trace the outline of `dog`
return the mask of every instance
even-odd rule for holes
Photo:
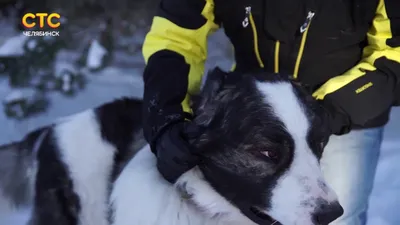
[[[205,131],[197,138],[191,141],[200,160],[198,165],[185,173],[173,185],[164,180],[157,170],[156,158],[144,138],[142,130],[142,104],[140,99],[122,98],[59,120],[48,126],[32,131],[20,141],[0,147],[0,195],[7,204],[10,212],[16,213],[21,209],[29,208],[24,224],[35,225],[57,224],[62,225],[232,225],[272,225],[326,225],[342,215],[343,211],[335,193],[324,180],[319,163],[323,150],[329,139],[324,110],[300,86],[283,75],[260,72],[249,73],[227,72],[217,68],[210,72],[199,95],[193,98],[194,123]]]

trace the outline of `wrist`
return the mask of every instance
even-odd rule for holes
[[[330,130],[330,133],[336,135],[341,135],[346,134],[350,132],[352,128],[351,125],[351,120],[347,113],[338,106],[333,104],[332,102],[325,100],[323,100],[322,104],[328,117],[328,121]]]
[[[186,121],[190,121],[194,118],[191,114],[184,112],[179,114],[174,114],[167,116],[165,116],[164,122],[163,124],[158,126],[155,131],[149,142],[152,151],[156,156],[157,154],[157,143],[158,141],[167,130],[172,129],[170,128]]]

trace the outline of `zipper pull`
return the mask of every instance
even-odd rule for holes
[[[310,23],[315,14],[314,12],[310,11],[309,11],[306,19],[302,26],[300,28],[300,33],[304,33],[308,27],[308,26]]]
[[[246,15],[244,20],[242,21],[242,25],[245,29],[249,24],[249,19],[251,11],[251,6],[247,6],[246,8],[245,6],[245,15]]]

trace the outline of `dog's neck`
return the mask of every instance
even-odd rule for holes
[[[127,224],[125,220],[129,220],[130,224],[164,224],[185,225],[189,224],[196,225],[236,225],[251,225],[255,224],[239,213],[238,209],[234,207],[220,195],[212,189],[210,185],[205,181],[202,174],[199,169],[195,168],[182,175],[178,180],[174,186],[163,179],[157,170],[155,158],[147,146],[138,153],[129,163],[115,183],[115,188],[111,197],[112,205],[120,208],[114,208],[114,224]]]

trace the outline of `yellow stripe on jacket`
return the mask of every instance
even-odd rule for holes
[[[376,12],[376,14],[371,27],[367,33],[368,45],[364,48],[362,60],[354,67],[343,74],[329,80],[312,94],[316,99],[320,100],[324,99],[325,96],[338,90],[345,86],[354,80],[366,74],[367,71],[374,71],[377,69],[374,65],[375,61],[380,58],[385,57],[396,62],[400,62],[400,47],[392,47],[387,45],[386,41],[392,37],[391,22],[387,14],[385,3],[385,0],[380,0]]]
[[[200,88],[202,79],[204,72],[204,66],[207,55],[207,40],[208,36],[220,27],[214,23],[214,4],[213,0],[205,0],[206,2],[201,14],[207,21],[204,25],[197,29],[189,29],[181,27],[167,19],[159,16],[154,17],[150,31],[147,34],[144,42],[142,51],[146,64],[147,64],[149,58],[155,53],[162,50],[170,50],[184,56],[185,60],[190,66],[190,71],[188,75],[188,91],[186,97],[182,103],[182,107],[185,112],[192,113],[189,104],[190,95],[198,92]],[[171,82],[175,82],[172,79]]]

